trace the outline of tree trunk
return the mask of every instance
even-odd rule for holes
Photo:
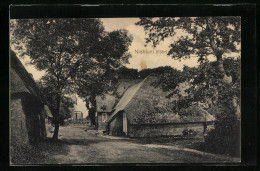
[[[221,73],[223,73],[223,77],[222,79],[224,83],[229,84],[231,85],[232,83],[232,78],[231,76],[227,76],[224,68],[222,57],[222,55],[217,55],[218,68]],[[238,103],[238,98],[234,95],[232,98],[232,104],[236,112],[236,114],[238,117],[239,119],[240,117],[240,105]]]
[[[54,133],[52,138],[53,140],[57,140],[58,139],[59,125],[60,124],[55,124],[55,126]]]
[[[93,116],[92,121],[91,121],[94,126],[97,127],[96,118],[95,114],[96,116],[96,99],[95,101],[96,96],[92,95],[90,99],[92,111],[93,112]]]
[[[231,76],[227,76],[224,68],[222,57],[222,55],[218,55],[220,56],[217,56],[218,67],[219,71],[223,74],[223,79],[222,77],[223,81],[224,82],[228,84],[232,84],[232,77]]]
[[[61,96],[58,92],[57,97],[57,106],[56,113],[54,117],[55,126],[54,133],[52,138],[53,140],[57,140],[58,139],[59,125],[59,118],[58,120],[60,113],[61,98]]]

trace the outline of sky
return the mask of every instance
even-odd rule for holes
[[[167,38],[157,46],[154,49],[150,43],[145,48],[145,39],[147,36],[144,31],[143,27],[135,25],[135,23],[140,20],[137,18],[102,18],[101,20],[103,23],[105,31],[110,31],[122,29],[126,29],[133,38],[133,42],[129,48],[129,51],[133,57],[129,59],[129,64],[126,64],[126,67],[131,68],[137,69],[139,70],[147,68],[154,68],[162,66],[170,66],[179,70],[182,70],[184,64],[191,67],[198,65],[196,56],[189,59],[181,60],[182,61],[172,59],[171,57],[167,55],[169,48],[170,43],[178,39],[178,37],[184,34],[181,30],[176,30],[177,34],[173,37]],[[39,71],[32,66],[25,64],[29,61],[29,57],[26,57],[23,59],[20,58],[22,63],[24,64],[28,72],[32,74],[35,80],[39,80],[44,74],[44,71]],[[83,112],[83,116],[86,117],[88,112],[82,99],[81,100],[78,96],[77,105],[75,105],[75,109]],[[152,53],[140,53],[143,51],[147,51]],[[238,54],[229,54],[229,56],[235,56]],[[209,60],[214,60],[214,58],[209,56]]]
[[[177,69],[181,70],[184,64],[190,66],[190,67],[198,65],[197,64],[197,59],[194,57],[190,59],[181,61],[172,59],[171,57],[167,55],[169,48],[170,43],[174,40],[177,40],[178,37],[181,36],[181,32],[177,33],[175,37],[167,38],[162,42],[155,48],[153,48],[151,44],[148,44],[145,48],[145,39],[147,36],[144,31],[143,27],[135,25],[136,22],[139,21],[139,18],[104,18],[100,20],[102,21],[106,31],[111,31],[119,29],[126,29],[133,38],[133,42],[129,48],[129,52],[131,53],[132,57],[129,61],[131,63],[126,65],[126,67],[133,68],[140,70],[143,68],[140,66],[146,64],[147,69],[148,68],[155,68],[161,66],[170,66]],[[143,50],[152,51],[155,53],[144,54],[139,52]]]

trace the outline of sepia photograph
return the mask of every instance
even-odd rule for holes
[[[199,17],[143,17],[121,18],[52,18],[10,19],[10,55],[9,78],[10,82],[9,145],[9,156],[11,165],[65,164],[80,164],[84,165],[99,164],[141,164],[210,163],[241,163],[241,157],[241,16],[201,16]]]

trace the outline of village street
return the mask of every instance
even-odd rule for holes
[[[43,163],[56,164],[75,164],[118,163],[214,163],[225,162],[229,163],[237,160],[228,157],[207,153],[202,152],[195,150],[187,148],[183,148],[177,145],[161,145],[140,143],[138,140],[134,139],[96,134],[96,130],[91,130],[85,131],[87,126],[83,126],[69,125],[60,128],[60,134],[59,138],[62,142],[61,147],[57,146],[57,150],[54,149],[55,152],[50,155],[46,154],[48,159]]]

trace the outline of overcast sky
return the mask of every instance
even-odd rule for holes
[[[133,41],[130,47],[129,46],[129,51],[132,55],[132,58],[129,60],[130,64],[125,65],[130,68],[134,68],[140,70],[141,68],[141,63],[146,63],[147,68],[155,68],[161,66],[170,66],[181,70],[184,64],[189,66],[193,66],[197,65],[196,58],[192,58],[187,60],[178,61],[180,60],[173,60],[170,56],[166,55],[169,50],[169,46],[171,42],[175,39],[176,40],[181,34],[182,36],[181,31],[176,31],[180,34],[178,34],[174,37],[168,38],[163,41],[165,42],[161,42],[156,48],[153,48],[149,43],[145,48],[145,39],[147,36],[144,31],[143,27],[135,25],[136,22],[139,21],[139,18],[105,18],[101,19],[104,25],[106,31],[111,31],[119,29],[126,29],[133,37]],[[146,54],[141,54],[136,52],[139,50],[143,50],[154,51],[154,53]],[[157,55],[156,52],[160,52]]]
[[[111,31],[120,29],[124,29],[128,30],[129,34],[131,34],[133,38],[133,42],[129,48],[129,52],[131,53],[132,57],[129,61],[130,63],[125,66],[129,68],[134,68],[140,70],[143,68],[155,68],[161,66],[170,66],[177,69],[181,70],[184,64],[191,67],[198,65],[196,57],[191,57],[190,59],[182,60],[181,61],[172,59],[172,58],[166,54],[169,50],[169,46],[171,42],[178,39],[179,36],[183,35],[183,32],[180,30],[176,30],[177,34],[173,37],[168,38],[161,42],[155,49],[149,43],[145,48],[145,38],[146,36],[143,27],[134,25],[140,19],[136,18],[104,18],[100,20],[102,21],[106,31]],[[28,57],[22,60],[22,61],[29,73],[32,73],[35,80],[39,80],[44,74],[44,72],[40,72],[30,65],[25,65],[29,59]],[[84,114],[84,118],[87,114],[87,110],[84,103],[82,99],[78,99],[78,104],[76,105],[76,109],[82,111]],[[154,51],[154,54],[141,54],[137,52],[143,50]],[[157,55],[156,52],[160,52]],[[230,56],[238,55],[234,54]],[[213,60],[215,58],[209,58]]]

